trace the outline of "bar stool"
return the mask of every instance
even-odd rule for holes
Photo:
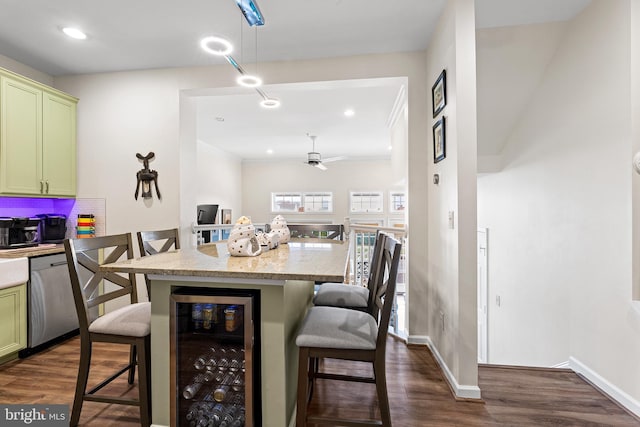
[[[104,264],[118,261],[124,254],[128,260],[134,258],[131,234],[124,234],[84,239],[66,239],[64,243],[80,331],[80,362],[70,423],[72,427],[78,424],[82,407],[84,401],[90,401],[138,406],[140,410],[140,424],[145,427],[150,426],[151,418],[150,377],[150,324],[151,310],[149,302],[138,303],[135,274],[121,275],[114,273],[105,273],[100,271],[100,257],[104,254]],[[131,345],[130,359],[127,365],[88,391],[87,386],[91,360],[92,346],[94,342],[105,342]],[[138,375],[139,399],[127,399],[123,397],[96,393],[124,373],[128,371],[128,383],[133,385],[136,362],[139,366]],[[129,304],[100,316],[97,309],[99,305],[118,298],[128,296]],[[103,281],[113,289],[100,294],[99,284]]]
[[[339,283],[323,283],[319,285],[318,290],[313,299],[314,306],[326,306],[346,308],[374,313],[374,302],[375,290],[377,286],[382,265],[382,249],[385,245],[386,234],[378,231],[376,235],[372,257],[369,264],[369,276],[366,287]]]
[[[380,310],[379,320],[364,312],[336,307],[316,306],[311,308],[303,321],[296,339],[296,344],[299,348],[298,382],[296,427],[304,427],[308,424],[349,425],[381,425],[385,427],[391,427],[391,421],[386,384],[385,363],[386,340],[396,286],[396,280],[402,244],[391,237],[386,237],[382,252],[384,271],[380,273],[386,278],[378,287],[375,294],[374,303]],[[328,417],[308,416],[308,407],[315,378],[374,383],[377,391],[381,420],[350,420]],[[367,362],[372,362],[374,374],[372,377],[318,373],[316,359],[328,358]]]

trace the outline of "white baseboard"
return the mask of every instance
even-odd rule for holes
[[[426,344],[429,348],[434,356],[452,390],[458,398],[475,399],[481,399],[481,391],[478,386],[464,385],[459,384],[435,346],[431,340],[430,337],[426,336]]]
[[[552,368],[559,369],[571,369],[570,363],[567,359],[567,361],[551,366]]]
[[[420,345],[426,345],[430,342],[430,338],[427,336],[409,335],[407,338],[407,344]]]
[[[570,356],[569,361],[569,366],[573,371],[582,375],[606,394],[629,411],[640,417],[640,403],[632,397],[601,376],[596,372],[575,358]]]

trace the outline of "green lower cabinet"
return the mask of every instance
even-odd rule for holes
[[[0,290],[0,361],[7,358],[11,355],[26,347],[27,339],[27,317],[26,284],[3,289]]]

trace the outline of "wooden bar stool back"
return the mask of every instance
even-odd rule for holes
[[[150,302],[138,303],[135,274],[122,275],[114,273],[106,273],[99,270],[100,265],[115,262],[124,257],[128,259],[134,258],[131,234],[127,234],[81,239],[66,239],[64,243],[76,309],[78,315],[80,335],[80,360],[75,394],[70,423],[71,427],[78,424],[82,407],[84,401],[140,406],[140,421],[142,426],[149,426],[151,419],[150,380]],[[87,391],[87,387],[93,342],[105,342],[130,345],[130,359],[128,364],[100,383]],[[128,383],[133,385],[136,363],[139,365],[138,376],[139,399],[129,399],[117,396],[96,393],[124,373],[128,371]],[[102,315],[97,314],[99,305],[122,297],[128,299],[128,304]],[[108,285],[101,290],[101,283]]]
[[[142,256],[153,255],[161,252],[165,252],[174,249],[180,249],[180,241],[178,228],[173,229],[150,231],[141,231],[137,232],[137,238],[141,257]],[[144,274],[148,297],[150,301],[150,281],[146,275]]]
[[[376,311],[374,302],[376,290],[380,280],[383,265],[382,252],[387,234],[377,231],[372,256],[369,262],[369,274],[366,287],[362,286],[340,283],[323,283],[319,285],[318,290],[313,299],[314,306],[327,306],[347,308],[361,311],[365,311],[372,314]]]
[[[375,294],[375,305],[381,311],[378,322],[370,313],[336,307],[320,306],[312,307],[303,321],[295,342],[299,348],[298,382],[296,427],[304,427],[308,424],[322,424],[346,426],[381,425],[385,427],[391,427],[391,419],[386,385],[385,364],[386,341],[395,292],[398,269],[402,244],[387,235],[382,252],[384,265],[383,280],[378,287]],[[376,386],[381,420],[349,420],[333,417],[308,416],[308,407],[315,378],[372,383]],[[373,363],[374,377],[364,377],[323,373],[317,370],[317,359],[328,358],[367,362]]]

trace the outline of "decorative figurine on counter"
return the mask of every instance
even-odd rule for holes
[[[227,248],[231,256],[251,257],[260,255],[262,251],[260,244],[257,239],[255,228],[250,219],[245,216],[241,216],[236,222],[231,231],[227,243]]]
[[[270,233],[274,233],[279,235],[279,243],[284,244],[289,242],[291,235],[285,219],[282,215],[277,215],[273,220],[271,224],[271,229]]]
[[[157,184],[158,172],[154,170],[149,169],[149,161],[155,158],[154,152],[149,152],[146,156],[136,153],[137,158],[143,161],[144,168],[138,171],[136,175],[137,177],[137,182],[135,194],[135,199],[138,199],[140,188],[142,188],[142,192],[141,196],[145,199],[152,198],[151,181],[154,184],[158,198],[161,199],[161,195]]]

